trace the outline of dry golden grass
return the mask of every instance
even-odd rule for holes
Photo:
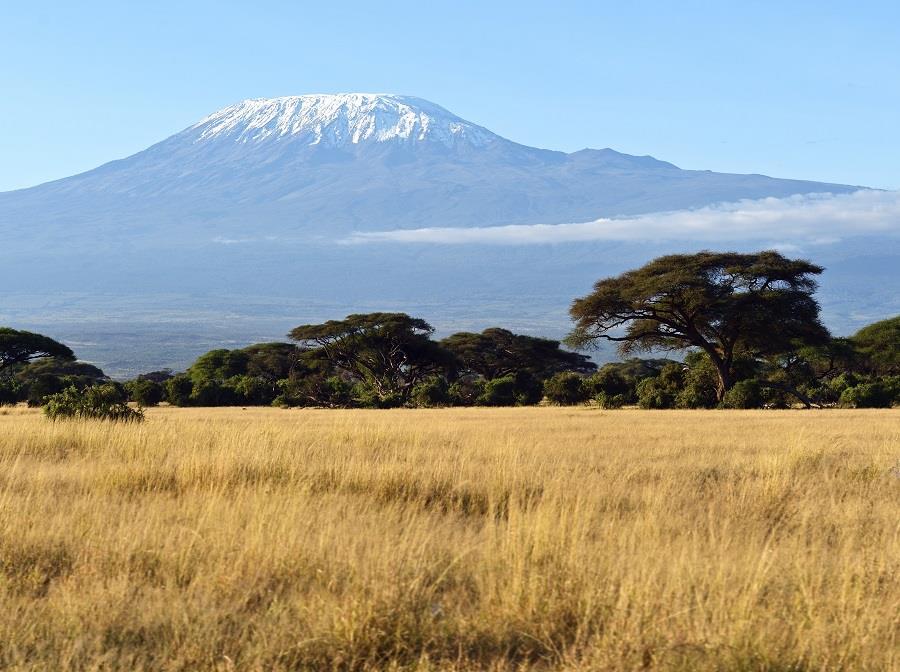
[[[50,423],[27,409],[0,409],[0,668],[18,670],[637,670],[899,670],[900,657],[900,411],[760,412],[662,412],[540,408],[413,411],[151,410],[144,425],[126,426],[86,422]]]

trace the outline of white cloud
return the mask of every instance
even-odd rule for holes
[[[524,225],[466,228],[432,228],[356,233],[340,242],[352,243],[515,244],[537,244],[601,240],[616,241],[671,241],[686,240],[699,242],[776,240],[783,249],[793,249],[798,243],[818,245],[833,244],[848,236],[878,233],[900,233],[900,191],[861,190],[848,194],[838,195],[822,194],[740,201],[695,209],[651,214],[619,219],[601,219],[585,223]]]

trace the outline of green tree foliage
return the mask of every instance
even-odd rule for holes
[[[66,346],[46,336],[26,331],[20,331],[5,327],[0,327],[0,372],[17,365],[21,365],[36,359],[47,358],[55,358],[61,360],[74,360],[74,353]]]
[[[590,391],[588,385],[586,385],[584,377],[577,373],[570,371],[564,371],[555,374],[544,382],[544,395],[549,402],[556,405],[573,405],[583,403],[588,399]]]
[[[511,375],[485,380],[481,394],[476,398],[476,405],[483,406],[515,406],[517,401],[516,390],[516,377]]]
[[[167,400],[174,405],[216,406],[229,405],[270,405],[281,395],[280,403],[284,402],[283,380],[290,378],[298,367],[303,351],[295,345],[286,343],[263,343],[236,350],[218,349],[210,351],[199,357],[185,373],[165,380]]]
[[[157,406],[165,397],[165,388],[163,384],[147,379],[138,379],[125,383],[125,388],[128,394],[128,398],[143,407],[150,407]]]
[[[850,340],[856,348],[859,354],[861,371],[878,376],[888,376],[900,374],[900,315],[892,318],[877,322],[860,329]]]
[[[840,394],[840,405],[849,408],[890,408],[895,399],[895,395],[888,385],[882,381],[873,381],[875,382],[860,383],[854,386],[845,388]]]
[[[819,307],[813,296],[817,283],[812,277],[822,272],[822,268],[804,260],[789,260],[774,250],[751,254],[702,252],[690,255],[670,255],[658,258],[641,268],[596,282],[593,293],[574,301],[570,311],[576,325],[568,340],[571,345],[581,348],[603,339],[617,342],[622,353],[644,350],[680,350],[695,347],[706,353],[715,367],[718,380],[716,395],[719,402],[736,381],[734,363],[738,356],[762,357],[792,350],[798,343],[811,344],[826,342],[827,332],[819,320]]]
[[[477,404],[478,400],[484,393],[486,382],[483,378],[469,377],[460,378],[450,384],[448,391],[448,395],[451,405],[456,406],[473,406]]]
[[[569,370],[586,373],[595,370],[596,366],[585,355],[561,349],[560,342],[555,340],[515,334],[505,329],[495,327],[487,329],[480,333],[460,332],[441,340],[440,344],[454,355],[459,362],[459,374],[481,376],[487,380],[517,374],[526,373],[541,382],[556,373]]]
[[[71,386],[82,389],[88,386],[109,380],[98,367],[82,362],[56,358],[43,358],[9,369],[18,383],[19,401],[27,401],[29,405],[35,407],[43,405],[47,396],[61,391]]]
[[[190,405],[193,391],[193,384],[190,376],[184,373],[173,376],[164,383],[165,391],[165,398],[168,403],[174,406],[186,406]]]
[[[449,388],[446,379],[440,376],[432,376],[422,381],[413,388],[411,396],[411,402],[415,407],[424,408],[433,408],[447,406],[450,402]]]
[[[434,375],[444,375],[455,364],[453,355],[429,338],[434,330],[426,321],[400,313],[351,314],[343,320],[335,320],[320,324],[298,326],[289,333],[291,338],[310,350],[306,355],[307,360],[318,358],[327,364],[336,374],[347,373],[361,384],[357,389],[365,395],[364,403],[373,403],[376,399],[383,403],[407,403],[415,387],[423,380]]]
[[[139,422],[144,420],[143,411],[129,407],[125,400],[122,389],[118,386],[107,383],[88,387],[81,390],[73,386],[48,397],[44,409],[45,416],[52,420],[79,419],[93,419],[120,422]]]
[[[762,388],[758,380],[750,378],[736,382],[726,394],[722,404],[722,408],[741,409],[750,409],[761,408],[763,404]]]
[[[685,378],[685,365],[677,363],[665,364],[658,376],[642,380],[637,387],[638,402],[641,408],[648,409],[670,409],[676,407],[678,396],[684,388]]]

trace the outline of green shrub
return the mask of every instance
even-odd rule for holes
[[[722,404],[722,408],[737,409],[752,409],[762,407],[763,401],[763,397],[761,387],[758,381],[754,379],[748,379],[737,382],[725,394]]]
[[[840,405],[843,407],[854,408],[887,408],[891,407],[893,401],[893,397],[887,385],[881,382],[873,382],[871,383],[862,383],[855,386],[846,388],[841,394],[840,399]]]
[[[641,408],[648,409],[670,409],[675,407],[679,393],[684,389],[685,373],[685,368],[683,364],[675,363],[668,363],[662,367],[658,376],[651,378],[646,378],[639,383],[637,387],[638,402]]]
[[[607,399],[617,396],[623,396],[627,398],[634,390],[621,372],[615,368],[609,367],[604,367],[599,371],[586,379],[584,382],[590,394],[597,398],[601,395],[605,395]]]
[[[482,406],[513,406],[517,404],[516,393],[516,380],[514,376],[510,375],[486,381],[484,385],[483,391],[476,400],[476,404]]]
[[[191,396],[193,389],[193,383],[188,375],[181,373],[167,380],[164,385],[167,400],[169,404],[176,406],[188,406],[191,402]]]
[[[22,386],[14,377],[2,377],[0,380],[0,406],[9,405],[14,405],[20,400],[20,396],[22,392]]]
[[[557,405],[573,405],[585,402],[590,392],[582,376],[572,371],[558,373],[544,382],[544,394],[548,401]]]
[[[118,422],[141,422],[144,418],[142,410],[129,407],[119,387],[109,383],[90,386],[80,391],[73,386],[48,397],[44,409],[45,416],[51,420],[78,419],[94,419]]]
[[[483,394],[486,383],[482,379],[466,377],[453,382],[448,389],[448,393],[450,404],[454,406],[471,406],[475,405],[479,397]]]
[[[351,397],[356,406],[363,408],[383,409],[400,407],[403,403],[403,398],[398,394],[393,392],[381,393],[365,382],[359,382],[352,386],[352,390]]]
[[[427,379],[421,382],[413,388],[410,400],[413,406],[423,408],[429,408],[445,406],[449,403],[450,399],[448,391],[448,387],[445,379],[441,377],[436,376]]]
[[[837,376],[828,382],[828,386],[837,398],[847,389],[857,386],[861,382],[857,375],[851,372],[845,372]]]
[[[148,379],[139,379],[141,378],[125,383],[125,387],[131,400],[144,407],[149,407],[156,406],[165,398],[165,389],[162,384]]]
[[[609,394],[605,392],[600,392],[593,397],[595,401],[600,408],[607,409],[617,409],[622,407],[628,403],[628,396],[624,394]]]

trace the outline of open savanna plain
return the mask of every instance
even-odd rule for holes
[[[0,419],[0,668],[15,670],[729,670],[741,671],[900,670],[900,411],[612,411],[554,408],[363,411],[247,409],[150,409],[145,423],[49,422],[37,410],[6,408]]]

